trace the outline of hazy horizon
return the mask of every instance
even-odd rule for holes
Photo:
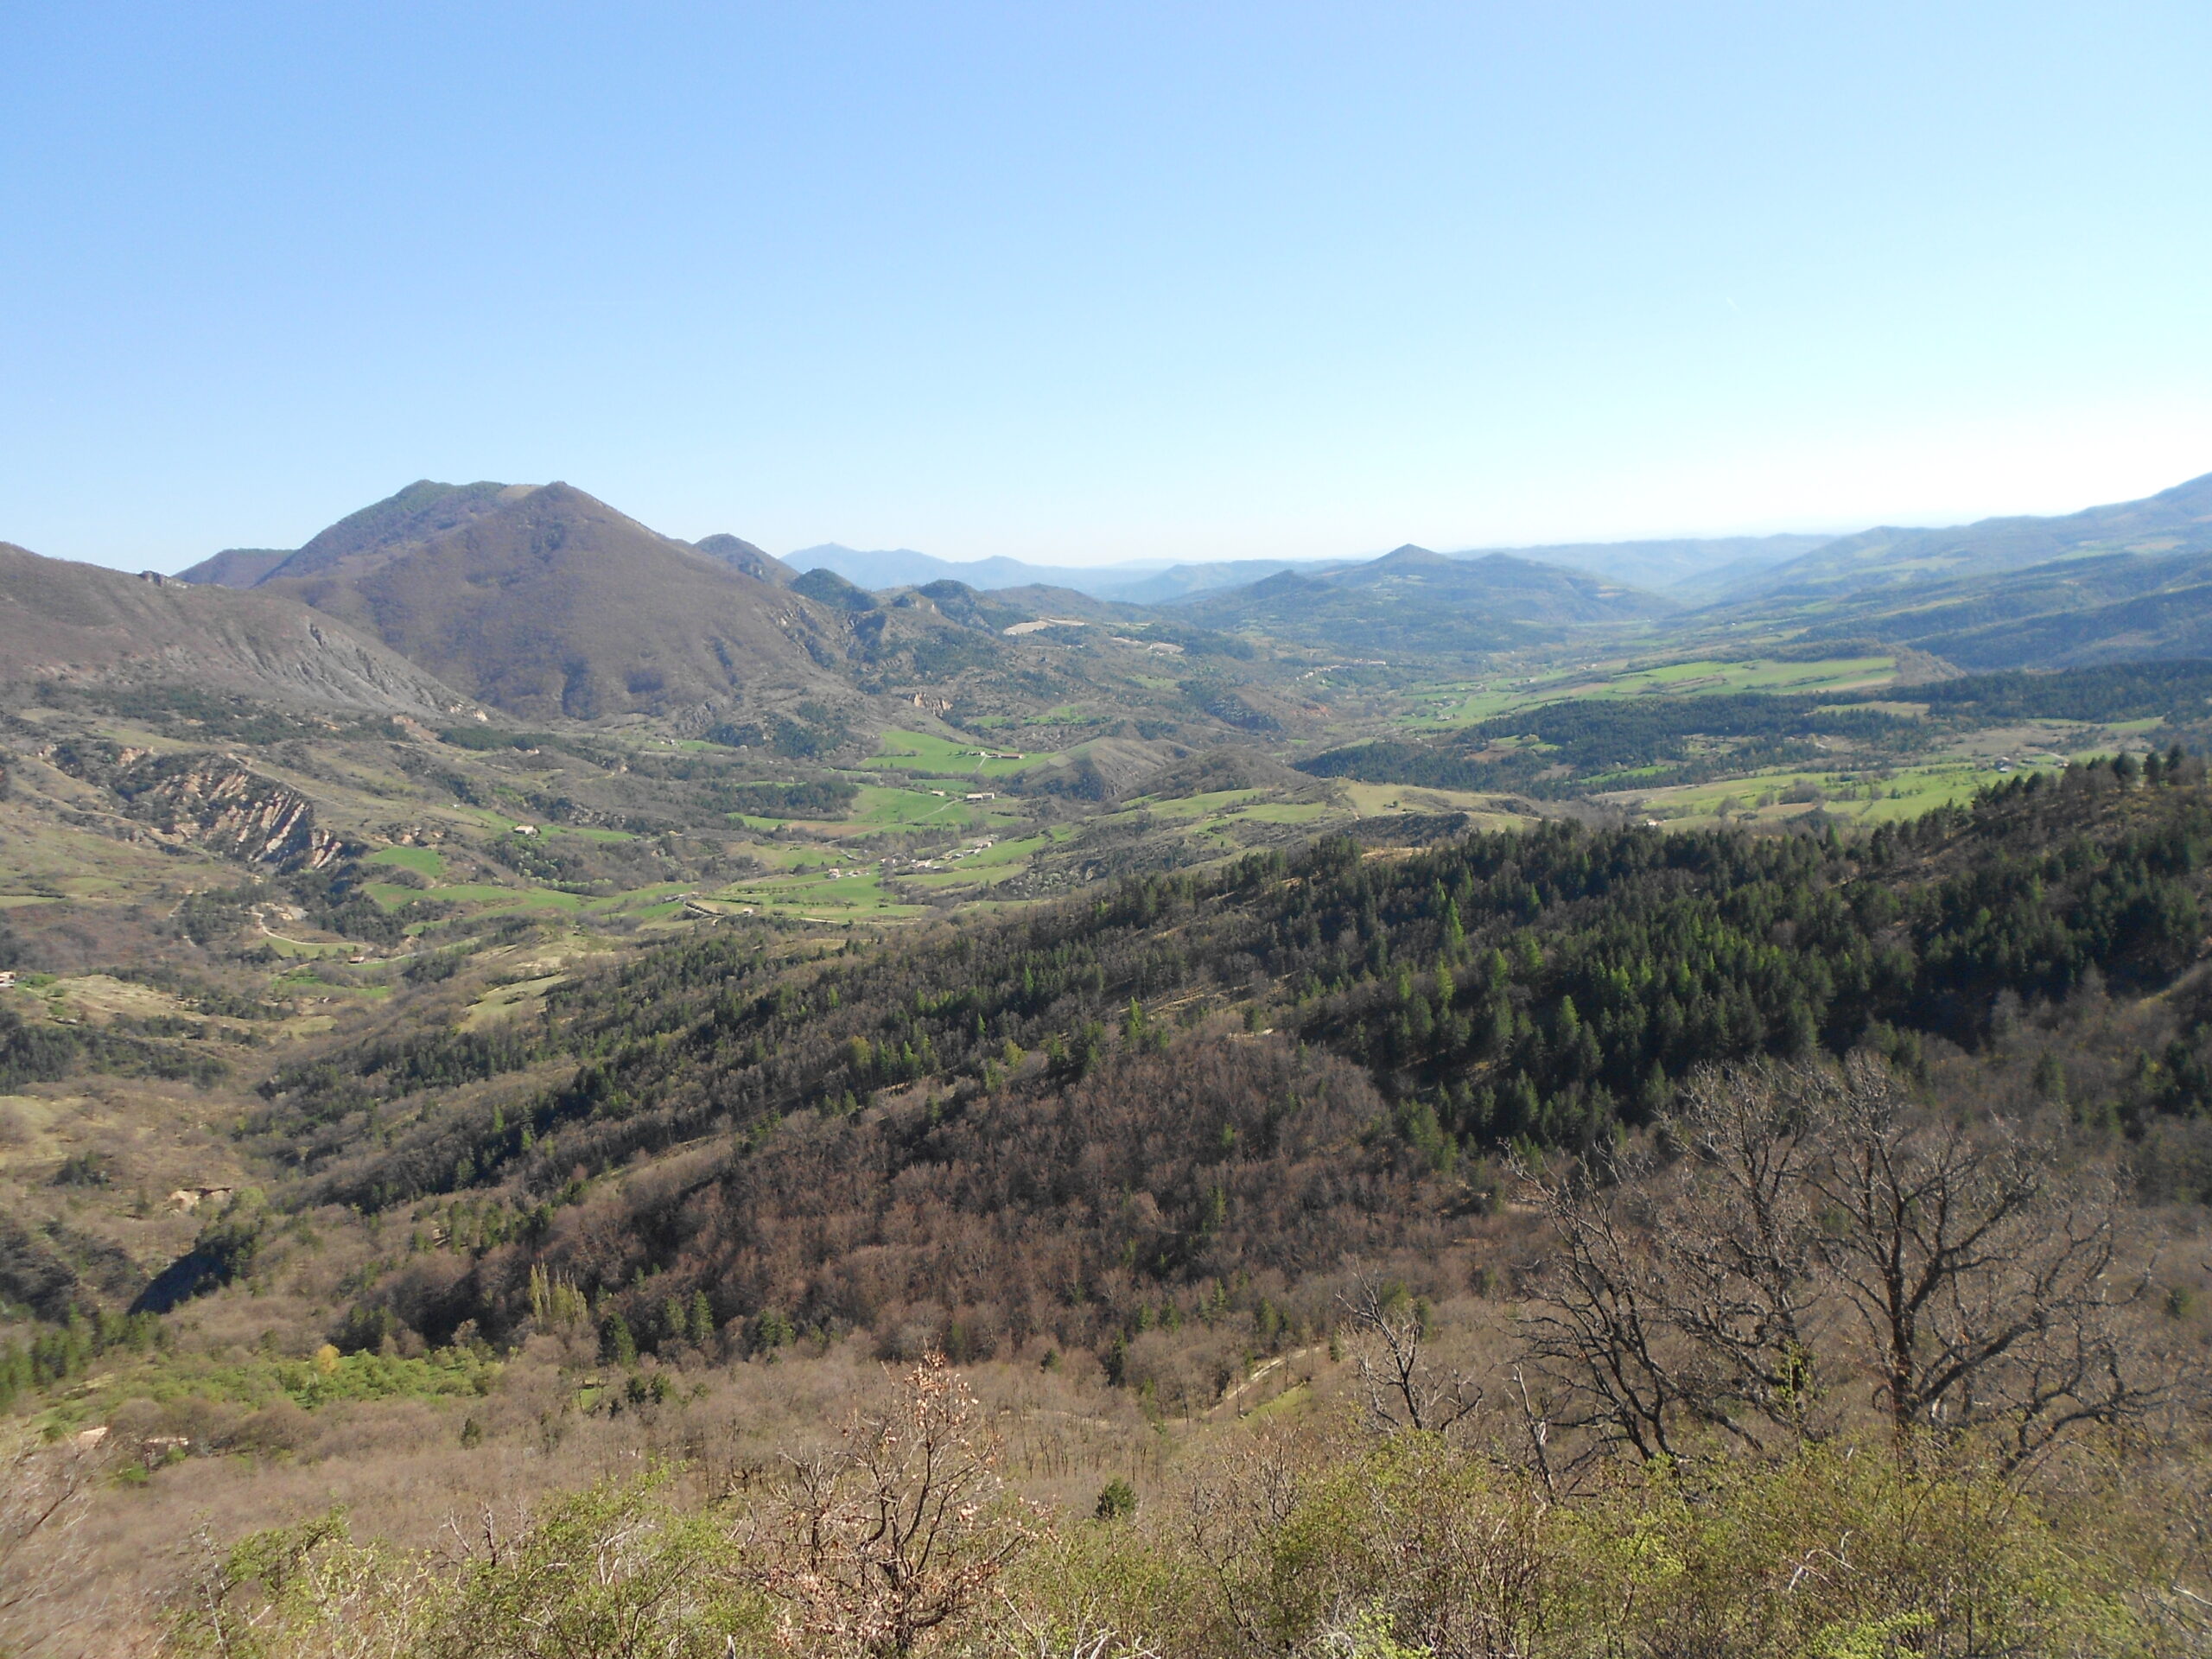
[[[1098,550],[1090,556],[1063,556],[1046,551],[976,554],[940,551],[905,542],[869,546],[833,537],[820,537],[785,548],[763,547],[779,559],[830,546],[870,556],[916,555],[954,565],[982,565],[1000,558],[1042,568],[1167,569],[1177,566],[1277,559],[1300,563],[1370,561],[1409,543],[1451,555],[1622,543],[1727,540],[1789,535],[1840,537],[1875,527],[1947,528],[1993,518],[2060,515],[2110,503],[2098,499],[2026,514],[2006,510],[1911,521],[1893,518],[1856,520],[1835,524],[1580,536],[1567,534],[1512,541],[1454,542],[1401,537],[1333,552],[1194,554],[1173,556],[1133,555]],[[97,559],[32,546],[29,550],[122,569],[159,568],[173,574],[225,549],[207,548],[163,566],[134,564],[128,558]],[[296,547],[346,513],[342,512],[293,542],[229,542],[224,548]],[[2139,499],[2188,480],[2178,476],[2119,500]],[[732,533],[760,545],[742,531],[699,530],[683,538],[694,541],[717,533]],[[671,535],[683,534],[641,518],[648,527]],[[608,504],[628,512],[620,500]],[[370,505],[365,500],[346,512]],[[13,539],[0,531],[0,541]]]

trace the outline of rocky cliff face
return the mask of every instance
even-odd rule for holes
[[[337,834],[316,825],[313,804],[296,789],[256,773],[235,756],[205,752],[161,755],[101,741],[73,741],[56,745],[42,757],[67,773],[109,789],[156,840],[188,846],[276,870],[320,869],[342,855],[346,847]]]

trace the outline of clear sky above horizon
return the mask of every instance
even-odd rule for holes
[[[672,535],[733,531],[778,551],[823,541],[1054,562],[1342,555],[1416,541],[1435,547],[1937,522],[2132,498],[2212,469],[2212,9],[2196,3],[1198,5],[91,5],[15,0],[0,16],[0,537],[55,556],[172,569],[225,545],[286,545],[417,477],[572,482]]]

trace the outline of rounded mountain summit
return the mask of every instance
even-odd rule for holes
[[[567,483],[449,485],[423,480],[332,525],[289,556],[228,551],[181,573],[186,581],[252,588],[298,600],[374,638],[461,692],[524,719],[601,720],[626,715],[658,715],[751,697],[809,692],[836,684],[843,647],[842,620],[791,590],[789,568],[734,536],[714,536],[696,545],[661,535]]]

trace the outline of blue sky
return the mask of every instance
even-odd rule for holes
[[[1332,555],[1368,549],[1953,520],[2136,496],[2212,467],[2212,7],[2190,3],[1209,5],[139,5],[12,0],[0,17],[0,537],[57,556],[171,569],[226,544],[285,545],[415,478],[569,480],[674,535],[731,531],[778,550],[822,540],[1057,561]]]

